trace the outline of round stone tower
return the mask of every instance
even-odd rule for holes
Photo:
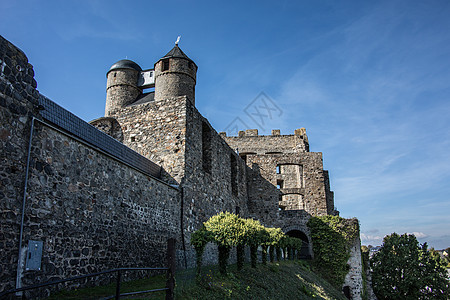
[[[116,109],[126,106],[135,100],[142,92],[138,85],[138,79],[139,75],[142,70],[140,66],[133,61],[124,59],[126,60],[121,60],[112,65],[110,69],[107,73],[107,95],[105,111],[105,116],[107,117],[112,115]]]
[[[176,43],[175,47],[171,50],[163,57],[155,63],[154,69],[155,73],[155,101],[174,97],[186,95],[189,100],[195,105],[195,90],[197,66],[178,46]]]

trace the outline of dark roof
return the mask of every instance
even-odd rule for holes
[[[137,105],[149,102],[154,101],[154,95],[155,95],[154,91],[152,92],[146,93],[139,96],[138,97],[135,102],[131,103],[130,106]]]
[[[167,54],[160,59],[173,58],[183,58],[188,60],[194,63],[195,64],[178,46],[177,43]]]
[[[108,72],[115,69],[133,69],[138,71],[142,71],[141,67],[136,63],[130,60],[126,59],[122,60],[121,60],[112,65]]]

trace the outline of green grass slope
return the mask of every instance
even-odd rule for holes
[[[215,268],[206,268],[200,280],[197,284],[190,283],[184,280],[177,281],[177,299],[340,299],[344,300],[346,299],[341,292],[337,290],[326,281],[310,270],[309,264],[301,261],[285,261],[276,263],[264,265],[259,264],[256,270],[247,265],[242,271],[237,272],[233,266],[227,276],[222,276],[217,272]]]
[[[265,299],[336,299],[346,300],[342,293],[310,269],[308,262],[300,261],[283,261],[264,265],[258,264],[258,268],[254,269],[247,265],[239,273],[234,266],[230,266],[228,276],[221,276],[216,266],[206,267],[202,270],[202,275],[199,280],[195,280],[195,270],[179,271],[176,276],[176,286],[175,299],[182,299]],[[62,292],[50,298],[54,299],[97,299],[114,294],[116,287],[112,284],[107,286],[83,289],[72,291]],[[122,292],[145,290],[164,287],[165,283],[164,276],[157,276],[122,284]],[[132,299],[165,299],[164,291],[158,293],[136,296]]]

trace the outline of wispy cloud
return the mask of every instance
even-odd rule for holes
[[[448,60],[442,61],[442,55],[450,55],[449,33],[436,34],[418,11],[414,11],[404,3],[390,3],[373,10],[333,34],[340,38],[340,42],[335,43],[326,51],[318,53],[305,64],[283,85],[281,95],[285,106],[292,107],[286,114],[290,121],[305,120],[319,136],[310,137],[310,142],[325,153],[324,158],[331,170],[332,182],[336,197],[337,206],[348,215],[359,215],[351,211],[369,210],[377,213],[376,219],[408,220],[415,223],[408,226],[427,227],[426,214],[434,216],[436,228],[445,227],[439,217],[450,214],[450,208],[444,205],[433,212],[423,197],[428,192],[428,201],[438,201],[432,195],[439,191],[446,196],[450,190],[445,182],[450,180],[450,157],[448,152],[450,137],[450,104],[448,100],[450,75]],[[381,240],[381,235],[366,233],[361,238],[372,242]],[[419,238],[432,238],[422,232],[407,228]],[[392,226],[383,230],[387,234],[397,229]],[[428,12],[431,8],[425,4],[421,10]],[[364,218],[375,218],[367,214]],[[331,156],[334,160],[326,159]]]

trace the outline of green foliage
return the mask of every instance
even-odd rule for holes
[[[322,278],[303,265],[297,262],[286,261],[278,263],[263,265],[259,265],[257,269],[246,266],[239,273],[234,266],[229,266],[228,275],[224,276],[215,270],[218,268],[213,266],[204,267],[203,274],[206,274],[199,283],[190,285],[182,282],[182,274],[177,278],[176,299],[218,299],[259,299],[257,300],[282,299],[305,300],[309,299],[346,300],[340,289],[336,289]]]
[[[230,253],[231,247],[228,246],[218,245],[219,259],[219,270],[222,275],[223,275],[227,274],[227,270],[228,260]]]
[[[205,230],[208,231],[212,241],[217,244],[219,253],[219,269],[222,274],[226,274],[228,260],[231,248],[231,247],[243,244],[246,237],[245,222],[236,215],[228,212],[222,212],[217,215],[211,217],[208,221],[204,223]]]
[[[362,298],[363,300],[367,300],[368,298],[368,290],[367,273],[368,273],[370,269],[369,260],[369,249],[367,246],[363,245],[361,247],[361,257],[363,270],[362,274],[363,284]]]
[[[285,250],[285,257],[289,252],[289,259],[294,259],[298,257],[303,243],[301,239],[286,236],[280,228],[265,228],[258,220],[250,219],[243,219],[231,213],[226,212],[222,212],[214,216],[204,223],[202,227],[191,235],[191,243],[195,248],[197,255],[197,270],[199,276],[202,262],[202,257],[206,243],[211,242],[217,244],[219,252],[219,270],[225,275],[227,271],[227,264],[231,248],[236,246],[237,256],[237,266],[238,270],[242,270],[244,263],[244,246],[249,246],[251,254],[251,263],[252,267],[256,268],[257,260],[257,249],[261,245],[262,253],[262,263],[266,265],[268,251],[270,246],[270,262],[274,261],[275,251],[279,260],[281,256],[280,249]]]
[[[257,258],[257,248],[263,243],[267,241],[268,233],[265,228],[259,221],[251,219],[245,219],[246,229],[246,244],[250,246],[251,267],[256,268]]]
[[[191,300],[204,299],[212,300],[233,299],[256,299],[260,300],[279,299],[307,300],[312,299],[339,300],[346,300],[341,291],[336,289],[308,268],[308,262],[282,262],[259,267],[255,269],[246,267],[240,272],[236,272],[235,266],[230,266],[228,276],[223,276],[217,270],[217,266],[209,266],[203,267],[202,276],[198,281],[194,275],[195,270],[177,270],[176,275],[175,299]],[[115,281],[111,284],[106,286],[94,287],[62,292],[52,296],[48,299],[102,299],[115,294]],[[165,274],[134,281],[122,282],[120,291],[127,292],[149,290],[164,287],[166,282]],[[134,299],[165,299],[165,291],[134,296]]]
[[[200,275],[203,258],[203,255],[206,244],[212,240],[211,237],[210,232],[206,230],[206,229],[203,225],[200,229],[191,234],[191,243],[194,247],[196,252],[197,275]]]
[[[207,221],[204,224],[205,229],[210,233],[212,241],[219,246],[223,246],[232,247],[237,245],[243,243],[245,236],[245,225],[239,217],[234,214],[227,212],[222,212],[217,215],[213,216]]]
[[[420,291],[421,295],[420,299],[450,299],[450,290],[449,281],[445,278],[447,278],[447,270],[444,262],[441,258],[438,252],[433,249],[431,251],[427,251],[427,245],[426,243],[421,246],[421,248],[419,251],[419,256],[420,276],[422,283],[421,289]]]
[[[314,265],[317,269],[324,277],[329,279],[336,287],[341,287],[344,281],[349,269],[347,262],[350,256],[349,245],[359,235],[359,225],[356,219],[346,219],[336,216],[324,216],[322,217],[312,217],[307,224],[310,229],[313,245],[313,249],[315,257],[314,261]]]
[[[427,244],[419,247],[418,242],[415,236],[406,234],[400,235],[395,233],[385,237],[381,249],[375,254],[371,260],[373,289],[379,299],[447,299],[450,295],[449,288],[449,284],[445,267],[440,260],[433,256],[427,249]]]

